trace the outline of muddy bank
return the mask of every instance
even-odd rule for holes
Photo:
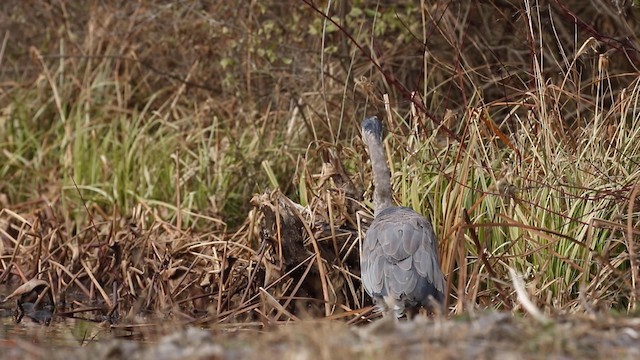
[[[236,329],[204,329],[188,327],[153,340],[135,341],[120,339],[103,340],[84,346],[60,346],[52,352],[50,348],[18,340],[4,340],[3,354],[9,358],[54,359],[81,359],[94,360],[127,358],[132,359],[386,359],[394,358],[421,359],[428,355],[430,359],[633,359],[640,357],[640,318],[582,317],[560,318],[549,324],[542,324],[531,319],[515,317],[507,313],[490,313],[471,319],[417,319],[411,322],[394,323],[382,320],[365,326],[349,327],[339,322],[319,321],[303,321],[293,324],[258,330]]]

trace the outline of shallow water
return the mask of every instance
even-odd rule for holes
[[[19,323],[16,322],[17,304],[15,300],[3,301],[13,291],[15,287],[10,288],[5,285],[0,285],[0,358],[15,358],[20,354],[31,354],[37,357],[46,356],[48,351],[53,349],[72,348],[99,340],[113,338],[112,333],[109,328],[97,323],[75,318],[68,318],[55,315],[49,325],[41,324],[25,315]],[[11,352],[12,356],[6,357]]]
[[[91,342],[103,339],[109,339],[113,337],[110,331],[99,324],[94,323],[83,320],[57,317],[48,325],[41,324],[25,317],[20,323],[16,323],[14,316],[4,316],[0,318],[0,341],[15,341],[26,342],[41,345],[68,346],[82,345]]]

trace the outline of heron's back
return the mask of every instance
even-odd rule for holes
[[[402,314],[405,308],[423,306],[429,308],[431,304],[429,298],[441,303],[444,296],[444,277],[441,271],[437,251],[437,241],[431,225],[425,218],[409,208],[403,207],[390,207],[378,214],[368,230],[364,241],[361,262],[362,279],[366,291],[373,297],[377,304],[388,310],[394,310],[397,315]]]

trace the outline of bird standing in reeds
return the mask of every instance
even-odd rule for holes
[[[382,143],[382,124],[375,115],[362,121],[361,127],[363,141],[367,145],[373,171],[374,195],[374,219],[366,233],[361,256],[361,274],[364,288],[384,314],[399,318],[404,314],[411,317],[421,306],[433,311],[433,305],[443,303],[445,280],[440,267],[437,249],[437,240],[432,227],[427,219],[409,208],[392,205],[390,174],[386,161]]]

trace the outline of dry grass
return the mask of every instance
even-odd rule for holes
[[[596,9],[579,1],[540,7],[497,1],[468,4],[446,2],[418,5],[387,5],[367,2],[350,8],[341,3],[325,9],[303,1],[292,6],[266,1],[232,7],[223,4],[159,3],[25,4],[11,0],[2,4],[5,42],[1,52],[0,143],[0,280],[15,287],[34,278],[45,280],[55,295],[58,314],[128,326],[156,318],[184,323],[265,326],[320,316],[359,324],[373,317],[359,281],[358,238],[368,222],[369,171],[357,131],[359,120],[368,114],[384,114],[390,136],[385,139],[398,201],[430,216],[440,238],[441,262],[448,281],[450,311],[458,314],[485,308],[521,310],[508,269],[523,275],[531,306],[550,316],[568,312],[635,311],[638,294],[637,245],[640,153],[636,48],[623,35],[635,40],[634,27],[603,2],[594,23],[566,19],[590,19]],[[44,31],[34,30],[34,23],[49,23]]]

